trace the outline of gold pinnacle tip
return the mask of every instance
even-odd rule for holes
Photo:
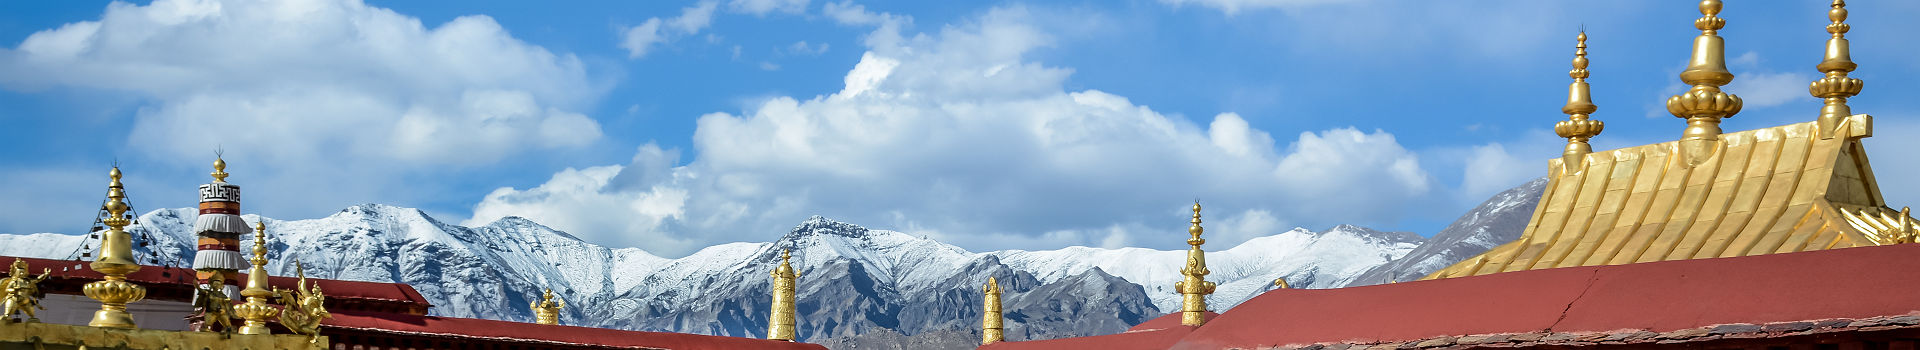
[[[1564,168],[1561,174],[1573,174],[1584,167],[1584,156],[1592,151],[1588,140],[1604,131],[1604,122],[1590,119],[1590,114],[1597,111],[1597,106],[1592,102],[1590,85],[1585,79],[1589,77],[1587,51],[1587,36],[1583,30],[1576,36],[1575,55],[1569,75],[1573,80],[1568,89],[1569,93],[1567,103],[1562,107],[1562,112],[1568,115],[1568,119],[1555,123],[1556,134],[1569,140],[1563,152],[1562,164]]]
[[[1742,109],[1743,102],[1738,96],[1721,91],[1720,87],[1729,83],[1736,77],[1726,68],[1724,39],[1716,34],[1717,30],[1724,28],[1726,20],[1716,16],[1722,10],[1722,2],[1718,0],[1704,0],[1699,3],[1699,9],[1703,16],[1695,21],[1695,27],[1702,32],[1694,40],[1688,68],[1679,75],[1682,81],[1692,86],[1689,90],[1669,98],[1666,105],[1671,114],[1688,122],[1682,134],[1679,153],[1687,166],[1702,164],[1714,156],[1719,146],[1721,120],[1732,117]]]
[[[1192,224],[1189,229],[1189,233],[1193,237],[1187,242],[1191,245],[1198,246],[1205,241],[1199,237],[1203,234],[1204,228],[1200,225],[1203,223],[1201,213],[1202,207],[1197,201],[1192,207],[1193,215],[1190,223]]]
[[[1849,43],[1845,36],[1851,27],[1844,22],[1848,15],[1844,1],[1836,0],[1830,6],[1828,16],[1831,22],[1825,29],[1832,36],[1827,40],[1824,58],[1815,68],[1825,75],[1809,84],[1809,93],[1815,97],[1822,98],[1824,103],[1817,124],[1820,137],[1826,139],[1834,137],[1838,132],[1841,122],[1852,114],[1847,102],[1848,98],[1859,94],[1864,86],[1860,79],[1849,77],[1849,73],[1857,68],[1857,64],[1851,61]]]
[[[225,182],[225,178],[230,175],[224,171],[227,165],[222,158],[217,157],[215,162],[213,164],[215,171],[209,174],[215,179],[216,182]]]

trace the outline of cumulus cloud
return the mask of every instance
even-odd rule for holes
[[[691,247],[737,239],[764,239],[815,213],[859,223],[891,223],[895,227],[933,232],[946,241],[983,249],[1059,247],[1065,245],[1116,245],[1179,246],[1181,238],[1156,238],[1162,230],[1185,232],[1186,204],[1198,197],[1238,232],[1221,244],[1277,232],[1280,222],[1320,225],[1390,219],[1432,187],[1417,158],[1386,132],[1345,128],[1303,133],[1282,145],[1235,113],[1221,114],[1200,123],[1162,113],[1109,92],[1066,89],[1070,69],[1046,66],[1027,59],[1029,52],[1052,45],[1052,37],[1035,25],[1038,15],[1026,7],[995,8],[971,20],[929,33],[902,35],[878,29],[865,54],[845,75],[843,91],[815,97],[771,97],[742,113],[713,112],[699,117],[692,146],[698,157],[682,164],[660,160],[674,151],[643,146],[633,164],[562,172],[547,183],[528,189],[500,188],[478,205],[471,224],[509,215],[547,215],[543,222],[571,231],[596,230],[668,256],[686,254]],[[627,224],[603,223],[571,216],[638,218]]]
[[[1508,152],[1503,144],[1497,142],[1473,147],[1463,169],[1462,190],[1464,198],[1472,200],[1479,200],[1542,175],[1542,162],[1538,159],[1522,159]]]
[[[788,46],[779,52],[787,55],[810,56],[817,56],[826,52],[830,48],[828,43],[811,44],[806,41],[799,41]]]
[[[283,195],[262,198],[295,207],[337,207],[347,201],[391,198],[377,194],[408,186],[397,176],[442,168],[482,166],[532,151],[567,149],[594,142],[602,135],[598,123],[577,111],[601,94],[580,59],[517,40],[488,16],[466,16],[429,28],[418,19],[351,0],[269,1],[159,0],[145,6],[121,2],[110,3],[98,20],[72,23],[31,34],[17,48],[0,50],[0,84],[12,89],[77,88],[132,94],[145,101],[132,120],[127,147],[170,164],[203,167],[217,148],[224,147],[235,168],[271,169],[237,174],[236,178],[273,179],[273,183],[257,182]],[[314,185],[348,178],[364,185],[314,191]]]
[[[854,3],[850,0],[845,0],[838,2],[830,2],[823,4],[822,13],[834,21],[843,25],[874,26],[898,25],[911,21],[908,17],[886,13],[878,13],[869,11],[862,5]]]
[[[778,12],[792,14],[798,14],[804,12],[810,0],[733,0],[728,3],[729,10],[737,12],[751,14],[758,16],[762,16],[774,12]]]
[[[640,58],[648,54],[655,45],[671,41],[678,38],[696,34],[710,26],[713,16],[718,4],[715,0],[706,0],[689,7],[684,8],[680,16],[664,19],[657,17],[650,18],[640,24],[628,28],[623,32],[620,47],[628,51],[630,60]]]
[[[1293,8],[1339,2],[1350,0],[1161,0],[1161,2],[1176,6],[1195,5],[1215,8],[1230,15],[1235,14],[1244,9],[1255,9],[1276,8],[1280,9]]]

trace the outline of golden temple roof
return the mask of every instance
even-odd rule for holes
[[[1703,163],[1689,168],[1681,155],[1680,140],[1588,154],[1576,173],[1565,173],[1562,159],[1549,160],[1549,184],[1521,238],[1429,275],[1426,279],[1466,276],[1535,269],[1767,254],[1910,242],[1915,224],[1899,211],[1885,206],[1860,139],[1871,136],[1871,117],[1863,114],[1846,117],[1834,138],[1819,137],[1815,121],[1721,135],[1721,143]]]
[[[1836,0],[1831,5],[1827,55],[1818,68],[1827,76],[1810,83],[1809,94],[1826,101],[1816,121],[1724,134],[1719,129],[1720,120],[1734,116],[1742,106],[1739,98],[1718,89],[1735,77],[1724,69],[1724,42],[1716,34],[1726,21],[1716,16],[1722,6],[1719,0],[1702,0],[1699,7],[1703,17],[1693,23],[1700,31],[1688,70],[1679,76],[1694,88],[1667,101],[1669,112],[1689,122],[1681,140],[1586,154],[1584,141],[1600,131],[1597,124],[1590,132],[1561,133],[1570,143],[1562,158],[1549,160],[1548,186],[1520,238],[1430,274],[1423,280],[1538,269],[1756,255],[1914,242],[1919,231],[1907,210],[1893,210],[1883,199],[1860,140],[1872,135],[1872,116],[1851,113],[1846,100],[1860,92],[1861,82],[1846,75],[1856,67],[1848,57],[1845,2]],[[1584,34],[1580,35],[1567,113],[1577,120],[1594,110],[1586,98]]]

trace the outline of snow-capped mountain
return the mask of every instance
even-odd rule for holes
[[[414,209],[372,204],[349,207],[326,218],[288,221],[265,219],[272,263],[267,268],[276,275],[293,275],[295,260],[313,277],[411,284],[436,306],[430,311],[437,315],[528,321],[532,315],[525,305],[545,287],[568,300],[562,323],[602,327],[763,337],[768,305],[769,276],[781,250],[791,250],[799,276],[800,338],[818,341],[880,333],[910,336],[942,332],[970,332],[978,323],[980,287],[989,275],[1001,280],[1010,339],[1038,339],[1117,332],[1177,308],[1178,295],[1171,288],[1186,257],[1183,250],[1071,248],[1047,251],[1004,251],[976,253],[933,240],[816,217],[804,221],[774,243],[722,243],[677,259],[661,258],[635,248],[614,249],[586,243],[568,234],[513,216],[477,228],[447,224]],[[1339,287],[1370,269],[1412,252],[1422,239],[1410,233],[1385,233],[1348,225],[1319,232],[1299,229],[1254,239],[1229,249],[1208,251],[1210,279],[1221,285],[1210,301],[1221,311],[1270,288],[1272,280],[1284,276],[1295,288]],[[152,237],[137,253],[161,264],[184,265],[191,253],[193,208],[149,211],[130,231]],[[0,254],[59,259],[84,244],[82,235],[0,235]]]
[[[1207,279],[1219,284],[1209,305],[1224,310],[1272,288],[1274,281],[1283,277],[1294,288],[1332,288],[1342,286],[1369,269],[1405,255],[1421,244],[1423,238],[1410,232],[1382,232],[1356,226],[1340,225],[1326,231],[1315,232],[1300,228],[1274,235],[1255,238],[1229,249],[1208,251],[1206,256],[1210,274]],[[1016,269],[1033,272],[1043,282],[1048,283],[1095,268],[1141,285],[1146,289],[1155,306],[1164,312],[1179,308],[1180,296],[1173,288],[1174,283],[1184,278],[1180,272],[1186,258],[1186,250],[1167,251],[1138,248],[1105,249],[1082,247],[1070,248],[1046,251],[1004,251],[991,253]]]
[[[1483,253],[1496,246],[1518,239],[1522,234],[1539,202],[1548,181],[1543,176],[1497,194],[1465,214],[1414,250],[1391,262],[1375,266],[1343,286],[1356,286],[1416,280],[1442,268]]]

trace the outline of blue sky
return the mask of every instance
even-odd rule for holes
[[[1574,35],[1583,24],[1590,34],[1594,97],[1607,130],[1594,141],[1599,150],[1670,140],[1684,127],[1660,103],[1677,91],[1698,13],[1691,2],[1291,0],[957,1],[740,0],[527,2],[523,1],[183,1],[130,2],[0,2],[0,146],[13,150],[0,157],[0,232],[78,232],[89,220],[110,162],[123,164],[138,209],[191,206],[216,149],[224,148],[234,182],[247,188],[246,210],[277,218],[314,218],[360,202],[418,207],[449,223],[481,225],[504,216],[525,216],[597,243],[679,256],[714,243],[771,240],[811,214],[933,237],[973,250],[1048,249],[1072,245],[1172,248],[1182,245],[1187,201],[1206,203],[1212,246],[1293,228],[1351,224],[1430,235],[1491,194],[1539,175],[1564,142],[1550,132],[1564,100]],[[1733,2],[1725,11],[1729,66],[1739,77],[1727,90],[1746,98],[1746,109],[1724,126],[1735,131],[1812,120],[1820,103],[1805,93],[1826,36],[1825,1]],[[1878,137],[1868,140],[1888,199],[1898,205],[1917,197],[1920,187],[1893,180],[1920,168],[1902,156],[1918,144],[1898,135],[1920,130],[1913,117],[1920,49],[1901,37],[1919,31],[1920,3],[1865,2],[1852,5],[1850,40],[1867,90],[1851,105],[1878,118]]]

